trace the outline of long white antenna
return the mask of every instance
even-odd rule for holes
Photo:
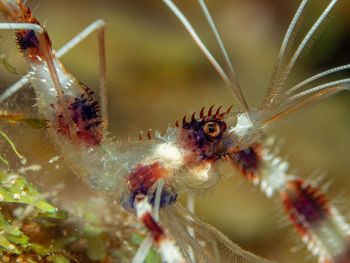
[[[327,83],[326,83],[304,91],[292,96],[286,100],[286,103],[288,103],[307,95],[325,89],[329,87],[336,86],[344,86],[344,89],[349,89],[350,85],[350,78],[347,78],[336,81]]]
[[[278,94],[289,74],[294,65],[301,53],[303,49],[312,36],[326,17],[338,0],[332,0],[331,2],[326,8],[321,15],[316,21],[303,39],[295,52],[289,62],[282,76],[279,81],[275,90],[271,97],[272,101]]]
[[[163,0],[163,1],[169,8],[178,18],[184,26],[189,33],[192,38],[206,57],[216,70],[225,83],[227,87],[228,87],[245,111],[248,111],[248,107],[243,98],[243,102],[239,93],[232,83],[229,79],[224,71],[203,43],[189,22],[183,14],[174,3],[170,0]]]
[[[315,75],[301,82],[289,89],[284,93],[285,96],[290,94],[304,86],[309,83],[315,80],[325,76],[331,74],[341,71],[345,70],[350,69],[350,64],[346,64],[348,65],[345,65],[330,69]]]
[[[237,76],[229,57],[225,47],[218,31],[213,20],[207,7],[204,1],[205,0],[197,0],[200,5],[207,20],[214,34],[221,51],[226,63],[231,76],[231,80],[234,88],[239,96],[239,99],[245,111],[248,111],[248,107],[246,102],[239,84]]]
[[[289,26],[285,35],[275,64],[274,67],[271,77],[268,89],[265,96],[264,101],[265,103],[269,102],[269,101],[275,92],[274,87],[275,89],[276,76],[280,69],[282,60],[287,46],[291,36],[298,21],[302,13],[304,8],[308,1],[309,0],[303,0],[299,7],[298,8]]]

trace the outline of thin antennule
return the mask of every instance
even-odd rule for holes
[[[337,67],[333,68],[315,75],[301,82],[289,89],[284,93],[284,96],[287,96],[309,83],[315,80],[331,74],[345,70],[350,69],[350,64],[346,64],[348,65],[344,65]]]
[[[343,79],[327,83],[320,85],[297,94],[292,96],[286,100],[286,103],[292,102],[300,98],[309,94],[317,92],[325,89],[329,87],[336,86],[346,85],[346,84],[350,85],[350,78],[346,78],[344,79]]]
[[[233,87],[237,92],[238,96],[239,94],[239,99],[243,105],[244,110],[248,112],[248,107],[245,99],[239,84],[237,76],[225,47],[218,31],[213,20],[207,7],[204,1],[205,0],[197,0],[202,9],[205,16],[210,26],[212,31],[214,34],[221,51],[230,74]],[[232,89],[232,86],[228,88]]]
[[[288,103],[292,104],[282,111],[275,114],[271,117],[263,121],[261,126],[264,128],[268,126],[276,121],[284,118],[299,110],[308,106],[313,103],[319,101],[325,97],[340,91],[345,90],[350,90],[350,78],[340,80],[323,84],[310,89],[299,93],[287,99],[284,103],[284,105],[288,104]],[[297,103],[293,104],[296,100],[300,100]],[[303,97],[310,94],[312,95],[303,98]]]
[[[300,43],[297,49],[289,61],[279,81],[276,86],[276,87],[270,97],[270,103],[271,103],[278,97],[279,93],[283,86],[288,76],[305,46],[311,38],[322,22],[326,17],[338,0],[332,0],[330,4],[328,5],[320,16],[316,21]]]
[[[306,4],[307,4],[308,0],[303,0],[296,12],[287,30],[282,43],[281,46],[277,59],[274,66],[269,85],[265,95],[263,103],[269,103],[273,95],[274,93],[275,95],[276,90],[272,90],[275,88],[277,73],[279,72],[284,55],[291,36],[295,28],[295,27],[299,20]]]
[[[210,52],[203,43],[195,31],[192,26],[183,14],[174,3],[170,0],[162,0],[177,17],[184,26],[188,32],[197,45],[213,66],[225,83],[228,88],[232,92],[239,103],[247,113],[249,109],[245,100],[240,90],[239,86],[234,85],[229,79],[224,71]],[[237,82],[235,77],[233,82]]]

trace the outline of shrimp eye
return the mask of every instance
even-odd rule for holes
[[[203,128],[204,132],[207,136],[214,137],[218,136],[221,132],[221,128],[219,124],[215,122],[207,122],[204,126]]]

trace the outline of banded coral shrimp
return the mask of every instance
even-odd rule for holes
[[[146,127],[149,128],[149,124],[147,124]],[[232,102],[229,102],[226,104],[230,104]],[[194,106],[191,106],[189,107],[194,108]],[[201,108],[199,107],[198,107],[199,109]],[[219,103],[221,103],[220,101]],[[159,126],[158,124],[157,126]],[[51,30],[50,29],[50,31],[51,31]],[[236,64],[236,63],[235,62],[235,64]],[[217,92],[217,91],[216,90],[216,92]],[[210,101],[211,103],[211,100]],[[167,121],[168,123],[168,120]]]

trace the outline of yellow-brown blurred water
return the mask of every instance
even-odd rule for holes
[[[60,47],[93,21],[100,18],[106,21],[108,108],[111,134],[122,141],[129,137],[137,139],[139,131],[158,130],[162,132],[185,114],[189,114],[211,104],[228,106],[236,102],[216,73],[197,48],[179,22],[160,0],[116,1],[46,1],[34,0],[28,2],[33,12],[50,33],[55,49]],[[308,262],[312,260],[305,251],[289,252],[294,247],[302,247],[300,240],[290,227],[283,226],[286,221],[277,200],[269,200],[243,178],[232,171],[228,165],[221,170],[228,177],[206,195],[198,198],[196,204],[196,213],[221,230],[235,242],[258,254],[280,262]],[[255,107],[262,100],[283,35],[300,1],[258,0],[212,0],[207,3],[221,33],[236,70],[241,86],[250,106]],[[350,112],[350,94],[342,93],[307,109],[277,124],[270,130],[271,134],[285,141],[281,154],[290,161],[292,172],[304,178],[316,171],[327,172],[326,182],[333,182],[329,192],[329,197],[338,198],[350,185],[348,164],[350,160],[349,152]],[[290,83],[297,83],[318,72],[334,66],[350,62],[350,21],[348,17],[350,4],[348,0],[340,0],[331,14],[330,23],[326,24],[322,35],[302,58],[293,72]],[[96,35],[93,35],[61,59],[67,69],[86,85],[93,88],[98,86],[98,55]],[[66,182],[66,200],[81,198],[90,191],[67,169],[60,168],[60,178],[47,173],[45,178],[37,179],[37,183],[49,188],[62,181]],[[29,140],[26,133],[18,138],[18,147],[23,149],[33,162],[41,162],[42,156],[54,156],[53,150],[43,131],[28,132],[36,138]],[[215,55],[220,55],[219,50],[206,22],[194,0],[177,1]],[[1,33],[1,53],[6,53],[10,62],[14,63],[20,74],[24,74],[28,68],[17,51],[9,33]],[[306,11],[302,32],[309,28],[328,1],[314,0]],[[18,78],[0,67],[1,89],[5,89]],[[340,200],[342,207],[346,213],[349,196],[345,194]]]

